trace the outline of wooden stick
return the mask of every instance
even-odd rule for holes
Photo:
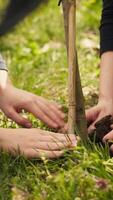
[[[64,16],[65,30],[66,35],[67,51],[68,58],[69,74],[69,80],[68,84],[69,96],[69,104],[68,121],[68,130],[69,134],[73,134],[75,133],[76,115],[76,63],[75,45],[75,0],[64,0],[62,1],[63,5]]]
[[[78,62],[77,55],[76,57],[77,72],[76,87],[76,100],[77,104],[76,115],[77,116],[76,119],[77,127],[79,131],[79,134],[81,138],[84,143],[85,146],[85,143],[87,147],[87,135],[88,137],[87,130],[87,123],[85,113],[84,98],[82,90],[81,82],[80,77]]]
[[[80,136],[83,140],[84,141],[86,141],[87,135],[87,129],[85,116],[84,101],[81,85],[80,78],[78,63],[76,49],[76,11],[76,0],[62,0],[63,9],[64,17],[65,32],[66,38],[67,53],[68,57],[69,73],[69,110],[68,121],[69,133],[75,133],[75,127],[78,127]],[[77,122],[77,126],[76,124]]]

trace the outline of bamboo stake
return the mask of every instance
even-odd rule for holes
[[[69,86],[68,84],[69,90],[69,106],[68,123],[69,133],[75,133],[75,126],[76,128],[78,125],[79,131],[80,136],[84,142],[87,138],[87,129],[85,116],[84,101],[81,85],[80,80],[80,76],[79,72],[77,56],[76,51],[76,7],[76,0],[62,0],[63,9],[64,17],[65,34],[66,38],[67,53],[68,57],[69,73]],[[77,122],[77,126],[76,125]]]
[[[77,93],[76,91],[77,107],[76,114],[77,118],[76,121],[79,132],[80,137],[81,137],[83,142],[87,145],[87,135],[88,137],[87,130],[87,123],[85,113],[84,98],[82,90],[81,82],[80,77],[78,62],[77,55],[76,57],[77,73],[77,80],[76,85],[77,89],[76,87]]]
[[[64,0],[62,1],[63,5],[64,16],[65,28],[66,37],[67,49],[68,60],[69,72],[69,79],[68,83],[69,103],[68,122],[68,130],[69,134],[73,134],[75,133],[76,115],[76,88],[76,65],[74,64],[75,62],[75,1],[73,0]]]

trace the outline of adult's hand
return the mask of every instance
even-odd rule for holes
[[[2,129],[1,127],[0,132],[0,149],[1,149],[6,152],[10,153],[15,156],[20,155],[18,154],[23,155],[28,158],[36,158],[43,157],[52,158],[56,158],[62,155],[66,149],[74,147],[77,145],[77,142],[74,134],[70,135],[65,134],[57,133],[50,132],[38,129],[23,129],[25,128],[19,129]]]
[[[95,128],[95,123],[107,115],[113,115],[113,100],[111,99],[107,99],[109,100],[103,100],[99,101],[99,103],[95,106],[87,110],[86,111],[86,118],[89,125],[90,123],[89,129],[88,127],[88,132],[89,132]]]

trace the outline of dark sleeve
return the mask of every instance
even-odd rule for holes
[[[101,56],[104,52],[110,51],[113,51],[113,0],[103,0],[103,7],[101,20],[100,31],[100,52]]]
[[[35,9],[40,6],[41,3],[44,3],[48,0],[9,0],[9,3],[6,9],[6,11],[3,15],[3,19],[1,20],[0,18],[0,36],[2,36],[12,29],[15,25],[25,17],[31,12]]]

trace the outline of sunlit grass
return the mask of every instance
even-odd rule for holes
[[[86,150],[81,143],[72,151],[66,152],[62,158],[56,160],[36,159],[31,161],[26,159],[21,156],[15,158],[3,153],[0,154],[0,200],[17,199],[18,195],[20,199],[39,200],[100,200],[112,199],[113,189],[113,159],[110,158],[108,150],[93,144],[90,144]],[[57,5],[57,1],[50,0],[49,4],[41,7],[39,11],[35,11],[32,15],[25,19],[13,32],[1,39],[0,44],[0,50],[6,58],[7,62],[9,66],[10,76],[15,86],[30,91],[61,103],[62,105],[67,106],[67,79],[68,74],[66,53],[63,24],[63,19],[61,9]],[[98,28],[100,15],[100,2],[95,0],[88,0],[87,2],[82,0],[82,4],[78,3],[78,10],[77,14],[78,18],[78,31],[77,35],[78,39],[77,43],[80,69],[83,88],[86,99],[86,106],[93,105],[97,99],[97,94],[99,71],[99,56],[98,52],[99,34]],[[0,118],[1,123],[1,127],[17,127],[15,124],[9,121],[1,114]],[[44,129],[48,129],[45,125],[41,123],[30,114],[29,117],[33,123],[33,127],[39,127]],[[85,46],[83,40],[87,38],[94,42],[94,46],[90,48]]]

